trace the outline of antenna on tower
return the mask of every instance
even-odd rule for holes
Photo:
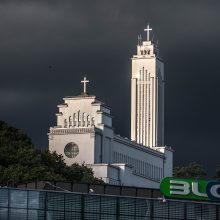
[[[154,41],[154,36],[155,36],[153,32],[152,41],[153,43]]]
[[[141,45],[142,38],[141,34],[139,35],[138,36],[138,45]]]

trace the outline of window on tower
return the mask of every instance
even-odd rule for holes
[[[71,129],[72,125],[72,118],[73,117],[69,116],[69,126]]]
[[[67,144],[64,149],[64,154],[69,158],[74,158],[79,154],[79,150],[78,145],[73,142],[71,142]]]
[[[88,115],[87,118],[87,126],[91,125],[90,124],[90,115]]]
[[[65,118],[64,123],[64,128],[67,128],[67,120]]]
[[[82,126],[84,127],[85,126],[86,118],[86,113],[84,111],[82,118]]]
[[[95,120],[93,116],[92,119],[91,125],[94,126],[95,122]]]
[[[73,116],[73,126],[76,126],[76,119],[77,121],[76,117],[76,113],[74,113]]]

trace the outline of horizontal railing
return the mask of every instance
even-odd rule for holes
[[[112,196],[92,194],[86,194],[48,191],[30,190],[26,190],[7,188],[0,188],[0,220],[37,220],[42,219],[46,220],[61,219],[59,220],[75,219],[79,220],[92,219],[98,220],[107,219],[124,219],[128,220],[132,219],[155,220],[165,220],[169,219],[178,220],[193,220],[204,219],[215,220],[219,219],[220,206],[217,204],[168,200],[163,198],[153,199],[128,197]]]

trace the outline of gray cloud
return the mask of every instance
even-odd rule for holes
[[[79,82],[85,73],[90,79],[89,91],[99,97],[112,107],[116,132],[129,137],[130,121],[130,57],[135,53],[138,33],[142,33],[144,38],[143,28],[148,22],[153,26],[155,39],[158,39],[162,56],[165,62],[166,86],[166,143],[175,149],[175,161],[176,165],[185,163],[194,160],[204,164],[211,175],[219,159],[215,156],[218,149],[218,131],[220,106],[218,99],[220,93],[218,83],[220,79],[219,73],[220,65],[218,58],[218,53],[220,45],[220,27],[218,23],[220,19],[219,10],[220,2],[214,0],[210,1],[200,0],[191,1],[161,0],[141,0],[137,1],[131,0],[84,0],[80,1],[68,0],[61,1],[51,0],[6,1],[0,0],[0,104],[1,120],[4,120],[27,131],[37,146],[47,147],[47,130],[55,121],[56,105],[62,102],[62,96],[79,94],[82,88]],[[208,147],[210,153],[208,157],[214,159],[208,160],[205,152]]]

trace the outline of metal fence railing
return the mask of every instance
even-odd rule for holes
[[[162,196],[159,189],[147,188],[134,187],[121,185],[120,186],[116,185],[104,184],[97,184],[77,183],[65,181],[37,181],[33,182],[20,184],[18,184],[16,188],[29,189],[48,190],[57,191],[61,191],[65,190],[73,192],[85,193],[89,193],[91,190],[96,194],[102,194],[120,196],[141,197],[153,198],[157,198]],[[11,187],[15,187],[13,186],[8,186]]]
[[[194,202],[184,201],[166,200],[160,199],[131,197],[111,196],[106,195],[86,194],[67,192],[44,191],[7,188],[0,188],[0,220],[68,220],[72,219],[81,220],[79,219],[88,220],[135,220],[165,220],[169,219],[178,220],[219,220],[220,208],[219,204],[209,203]]]

